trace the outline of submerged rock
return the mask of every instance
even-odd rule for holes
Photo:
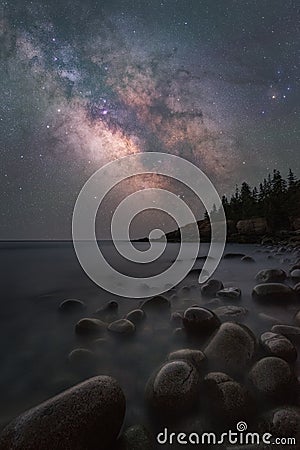
[[[133,323],[135,325],[139,324],[140,323],[144,320],[146,316],[144,311],[141,309],[136,309],[130,312],[126,315],[126,319]]]
[[[165,421],[170,417],[176,415],[182,415],[193,407],[198,400],[200,380],[199,374],[196,368],[192,365],[185,361],[171,361],[161,367],[156,374],[151,377],[147,384],[145,394],[146,401],[150,408],[157,414],[163,416]]]
[[[211,311],[205,308],[199,307],[191,307],[186,310],[183,317],[183,324],[187,332],[193,334],[208,334],[212,332],[220,326],[220,321],[218,317]]]
[[[78,366],[76,365],[81,365],[86,363],[89,364],[93,362],[95,358],[95,354],[90,350],[83,348],[76,348],[69,353],[68,358],[69,362],[73,365]]]
[[[251,331],[245,326],[231,322],[227,322],[222,324],[216,334],[212,338],[204,352],[208,359],[208,362],[213,364],[219,370],[223,370],[230,373],[243,373],[250,364],[253,358],[256,348],[256,342],[255,337]]]
[[[104,449],[109,448],[115,443],[123,422],[125,411],[125,397],[118,383],[110,377],[100,376],[90,379],[65,391],[23,414],[11,422],[3,431],[0,437],[0,450],[80,450],[85,449],[98,450],[99,446]]]
[[[266,432],[270,432],[273,436],[277,436],[281,438],[295,438],[298,443],[300,440],[300,412],[299,408],[294,407],[290,406],[285,406],[287,407],[282,407],[269,411],[262,416],[259,421],[259,431],[262,433]],[[292,446],[287,448],[295,448],[295,446],[291,445]]]
[[[217,296],[223,299],[239,299],[241,296],[241,291],[239,288],[235,287],[227,287],[217,292]]]
[[[234,321],[243,320],[246,316],[248,314],[248,310],[245,308],[240,306],[230,305],[222,306],[215,309],[213,311],[220,319],[222,321]]]
[[[274,325],[271,330],[272,332],[281,334],[285,336],[289,339],[294,342],[294,341],[299,342],[300,340],[300,327],[295,326],[283,325]]]
[[[290,367],[288,363],[282,359],[277,357],[265,357],[257,362],[252,368],[249,374],[249,380],[252,384],[258,395],[284,398],[284,397],[290,386],[292,379],[292,375]]]
[[[87,336],[99,336],[103,334],[107,327],[105,323],[100,320],[91,318],[84,318],[77,322],[77,323],[75,327],[75,330],[78,335]]]
[[[255,263],[255,259],[253,257],[249,256],[245,256],[241,258],[242,263],[243,262],[250,263]]]
[[[297,351],[295,347],[289,339],[283,335],[271,332],[266,332],[261,335],[260,341],[262,346],[266,352],[273,356],[279,357],[289,362],[294,362],[297,358]]]
[[[147,313],[168,313],[170,310],[171,305],[169,300],[166,298],[162,296],[159,295],[147,300],[142,304],[141,309],[145,311]]]
[[[290,274],[291,278],[299,280],[297,279],[300,279],[300,269],[294,269]]]
[[[80,300],[76,299],[66,299],[60,303],[59,308],[62,312],[66,312],[81,311],[85,309],[86,309],[86,307],[85,303]]]
[[[286,278],[286,274],[284,270],[280,269],[267,269],[259,271],[255,278],[257,282],[258,281],[263,283],[270,282],[280,282],[285,280]]]
[[[126,319],[121,319],[111,323],[108,327],[108,331],[120,335],[127,335],[125,336],[132,335],[135,331],[135,325],[130,321]]]

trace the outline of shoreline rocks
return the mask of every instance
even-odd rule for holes
[[[3,431],[0,436],[0,450],[30,450],[34,449],[45,450],[81,450],[87,448],[91,450],[98,450],[100,444],[102,448],[109,448],[117,439],[123,422],[126,406],[125,397],[119,385],[113,378],[106,376],[97,376],[73,387],[22,414],[11,422]]]

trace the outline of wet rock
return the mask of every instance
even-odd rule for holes
[[[299,310],[295,316],[294,320],[297,326],[298,325],[300,328],[300,312]]]
[[[224,255],[224,259],[240,259],[246,256],[245,254],[241,253],[227,253]]]
[[[231,423],[236,422],[242,418],[244,419],[250,415],[253,409],[253,402],[250,394],[246,388],[232,379],[226,374],[214,373],[210,373],[204,378],[203,389],[203,395],[209,407],[210,414],[212,415],[213,420],[222,420],[222,423]]]
[[[117,450],[154,450],[154,439],[151,433],[142,425],[138,424],[139,425],[134,425],[125,430],[118,441]]]
[[[144,311],[141,309],[136,309],[130,312],[126,315],[126,319],[133,323],[134,325],[138,325],[140,323],[144,320],[146,316]]]
[[[147,313],[169,313],[171,305],[169,300],[164,297],[159,295],[147,300],[142,304],[141,309],[145,311]]]
[[[211,279],[201,287],[201,293],[203,296],[210,297],[214,297],[217,293],[220,290],[224,287],[222,282],[218,280],[212,279]]]
[[[300,279],[300,269],[294,269],[290,274],[291,278],[299,280],[297,279]]]
[[[230,305],[226,306],[222,306],[215,309],[213,311],[219,318],[222,321],[239,321],[245,319],[246,315],[248,314],[248,310],[246,308],[238,306],[233,305]]]
[[[81,365],[86,363],[89,364],[92,362],[94,362],[94,358],[95,356],[93,352],[87,349],[83,348],[76,348],[69,353],[68,358],[68,359],[71,364],[76,366]]]
[[[118,318],[118,303],[114,301],[111,301],[107,303],[102,307],[96,310],[96,316],[100,318],[100,319],[104,321],[109,322]]]
[[[290,367],[288,363],[282,359],[277,357],[267,357],[258,361],[252,368],[249,374],[249,380],[256,391],[258,395],[284,398],[284,397],[290,386],[292,379],[292,375]]]
[[[230,373],[243,373],[250,364],[254,355],[256,348],[256,342],[255,337],[251,331],[245,326],[231,322],[227,322],[222,324],[216,334],[212,338],[204,352],[209,361],[213,366]]]
[[[102,335],[105,331],[107,327],[105,323],[100,320],[92,318],[84,318],[77,322],[77,323],[75,327],[75,331],[78,335],[85,336],[98,336]]]
[[[178,327],[174,329],[172,333],[172,336],[174,340],[180,340],[186,337],[185,330],[183,328],[179,327]]]
[[[198,400],[200,380],[199,374],[195,367],[185,361],[171,361],[161,367],[156,374],[151,377],[146,386],[145,395],[146,401],[149,406],[157,415],[161,415],[165,420],[175,415],[182,415],[193,407]]]
[[[245,256],[241,258],[242,263],[243,262],[250,263],[255,263],[255,259],[253,257],[249,256]]]
[[[292,289],[288,286],[280,283],[264,283],[255,286],[252,292],[252,296],[259,300],[264,301],[272,301],[279,302],[290,301],[294,299],[294,293]]]
[[[300,340],[300,327],[295,326],[283,325],[274,325],[271,330],[272,332],[281,334],[284,336],[285,336],[293,342],[299,342]]]
[[[59,308],[62,312],[66,312],[81,311],[85,309],[86,309],[86,307],[85,303],[80,300],[76,299],[66,299],[60,303]]]
[[[170,361],[175,360],[182,360],[186,361],[196,367],[197,370],[199,371],[203,370],[206,358],[202,351],[198,350],[190,349],[180,349],[169,354],[167,359]]]
[[[191,334],[208,334],[212,332],[220,326],[220,321],[218,317],[211,311],[205,308],[199,307],[191,307],[186,310],[183,317],[183,324],[187,332]]]
[[[260,341],[262,346],[266,352],[273,356],[275,356],[283,359],[290,363],[294,362],[297,358],[297,351],[295,347],[289,339],[282,335],[271,332],[266,332],[261,335]]]
[[[241,291],[239,288],[235,287],[227,287],[217,292],[217,296],[223,299],[239,299],[241,296]]]
[[[108,327],[108,331],[118,335],[123,335],[127,336],[132,335],[135,331],[135,325],[130,321],[126,319],[121,319],[111,323]]]
[[[281,269],[266,269],[258,272],[255,278],[258,282],[264,283],[271,282],[281,282],[285,280],[286,278],[286,272]]]
[[[11,422],[3,431],[0,438],[0,450],[78,450],[87,449],[94,450],[99,449],[99,444],[104,449],[109,448],[115,443],[123,422],[125,411],[125,397],[119,385],[114,379],[104,376],[99,376],[90,379],[50,399],[36,407],[26,412]]]
[[[295,288],[293,288],[296,295],[300,295],[300,283],[298,283],[293,287]]]

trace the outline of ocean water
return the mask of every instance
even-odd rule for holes
[[[92,342],[81,342],[74,332],[75,323],[82,317],[92,317],[96,310],[112,299],[118,301],[120,318],[140,304],[140,300],[118,297],[103,290],[93,283],[82,270],[77,260],[72,243],[62,242],[18,243],[1,243],[0,251],[1,293],[0,344],[1,360],[0,383],[0,422],[2,427],[16,415],[90,376],[98,374],[112,375],[120,382],[127,399],[126,423],[133,424],[148,419],[143,400],[144,387],[151,373],[163,362],[170,351],[190,345],[185,339],[174,340],[168,317],[147,318],[131,339],[108,337],[108,342],[99,351],[96,365],[92,367],[74,368],[68,360],[69,351],[77,347],[93,348]],[[271,248],[267,249],[254,245],[228,244],[225,251],[242,253],[255,257],[255,263],[243,263],[238,259],[223,259],[213,277],[222,280],[226,286],[238,286],[242,291],[242,300],[227,301],[223,304],[237,304],[250,309],[245,322],[257,335],[266,329],[258,319],[258,313],[262,312],[279,318],[282,323],[291,323],[296,306],[260,305],[252,300],[251,293],[255,283],[255,274],[262,268],[282,268],[286,270],[297,257],[292,253],[275,255]],[[164,294],[172,301],[172,311],[183,310],[195,304],[202,305],[208,300],[202,298],[195,274],[191,274],[170,292]],[[57,307],[66,298],[76,298],[84,301],[88,307],[85,312],[62,314]],[[151,269],[156,272],[169,265],[178,252],[178,244],[168,244],[165,254]],[[111,244],[105,243],[105,253],[110,255],[118,268],[129,274],[138,268],[132,267],[123,259],[118,260]],[[201,255],[206,255],[209,244],[202,244]],[[146,248],[148,244],[138,243],[140,249]],[[196,267],[200,268],[204,262],[200,258]],[[197,344],[201,349],[206,342]],[[273,254],[273,259],[268,259],[269,254]],[[150,294],[145,290],[145,296]]]

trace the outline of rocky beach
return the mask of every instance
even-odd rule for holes
[[[236,423],[246,422],[249,431],[272,434],[279,437],[300,439],[299,387],[300,367],[298,354],[300,342],[300,252],[297,243],[283,242],[279,244],[252,245],[246,244],[228,244],[220,265],[211,279],[203,285],[198,285],[198,278],[208,246],[204,244],[192,271],[179,285],[158,296],[152,297],[147,285],[140,287],[146,292],[143,300],[121,298],[100,290],[81,271],[70,243],[1,245],[1,270],[5,274],[3,288],[7,301],[2,305],[1,346],[3,369],[1,376],[1,425],[0,450],[52,449],[104,449],[153,449],[162,447],[156,437],[166,429],[174,433],[224,432],[230,429],[236,430]],[[166,254],[160,263],[162,269],[173,260],[179,246],[169,242]],[[221,444],[206,443],[202,448],[270,448],[266,446],[232,446],[226,441]],[[163,448],[182,448],[174,438],[165,442]],[[189,443],[186,448],[198,447]],[[297,448],[286,444],[283,448]]]

